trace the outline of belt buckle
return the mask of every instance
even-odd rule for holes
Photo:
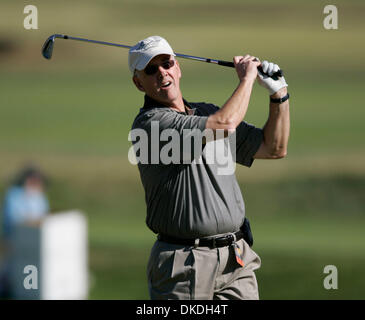
[[[232,244],[235,240],[235,238],[233,234],[228,234],[226,237],[229,242],[228,246]]]
[[[221,237],[213,238],[213,247],[216,248],[217,246],[217,240],[220,241],[227,241],[227,244],[224,246],[228,246],[230,245],[234,242],[235,238],[233,234],[229,234]]]

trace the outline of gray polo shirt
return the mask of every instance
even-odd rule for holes
[[[190,154],[180,146],[180,161],[168,164],[157,161],[151,153],[156,146],[153,142],[152,137],[154,131],[160,133],[167,129],[173,129],[180,134],[181,142],[184,142],[184,129],[195,129],[204,131],[208,116],[216,112],[219,108],[213,104],[199,103],[189,103],[184,100],[185,104],[193,110],[193,114],[182,113],[163,106],[149,97],[145,95],[145,104],[133,122],[132,129],[143,129],[148,135],[148,161],[139,161],[138,166],[141,179],[145,192],[145,199],[147,207],[146,224],[153,232],[160,233],[180,238],[197,238],[238,231],[243,222],[245,215],[245,207],[243,198],[234,172],[227,174],[219,174],[219,164],[215,161],[210,161],[204,150],[207,149],[206,144],[202,144],[199,152],[192,148]],[[235,134],[235,144],[230,148],[235,148],[235,162],[250,167],[253,162],[253,156],[258,149],[263,139],[262,129],[255,127],[243,121],[237,128]],[[157,147],[160,153],[168,141],[161,141]],[[137,141],[132,140],[137,156],[141,151],[136,149]]]

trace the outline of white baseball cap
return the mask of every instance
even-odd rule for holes
[[[158,55],[163,54],[171,55],[175,56],[173,50],[167,41],[163,38],[159,36],[151,36],[147,38],[140,41],[134,46],[129,50],[128,62],[131,73],[134,74],[135,69],[139,70],[143,70],[154,57]]]

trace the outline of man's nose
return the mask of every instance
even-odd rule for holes
[[[166,70],[164,69],[162,65],[159,65],[158,68],[158,75],[160,76],[164,76],[166,74]]]

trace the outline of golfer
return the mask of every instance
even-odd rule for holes
[[[145,132],[148,138],[147,150],[149,155],[147,161],[139,161],[138,166],[145,193],[147,211],[146,224],[158,237],[152,248],[147,268],[148,286],[151,299],[259,299],[258,287],[255,272],[261,265],[260,257],[251,249],[252,241],[248,222],[246,218],[244,201],[234,172],[220,172],[220,162],[211,160],[207,151],[213,143],[227,141],[220,146],[230,146],[235,163],[250,167],[255,159],[278,159],[286,156],[289,133],[289,97],[284,76],[275,80],[265,74],[271,75],[280,69],[277,65],[266,61],[262,62],[252,55],[234,56],[233,61],[239,81],[231,96],[221,108],[209,103],[194,103],[186,101],[180,89],[181,69],[172,49],[166,40],[158,36],[152,36],[138,42],[129,52],[129,66],[135,86],[144,94],[144,104],[135,119],[131,129]],[[263,128],[258,128],[243,121],[248,107],[253,86],[256,80],[268,90],[269,112],[267,121]],[[167,164],[163,161],[156,161],[156,152],[162,154],[169,141],[161,134],[167,132],[173,138],[179,137],[182,145],[190,136],[185,132],[214,132],[210,139],[206,138],[201,140],[200,148],[192,150],[190,155],[180,146],[172,149],[172,153],[184,150],[180,155],[171,154],[176,161]],[[132,139],[136,156],[145,152],[136,148],[137,142]],[[160,143],[156,143],[156,132],[160,135]],[[264,73],[257,72],[261,64]]]

